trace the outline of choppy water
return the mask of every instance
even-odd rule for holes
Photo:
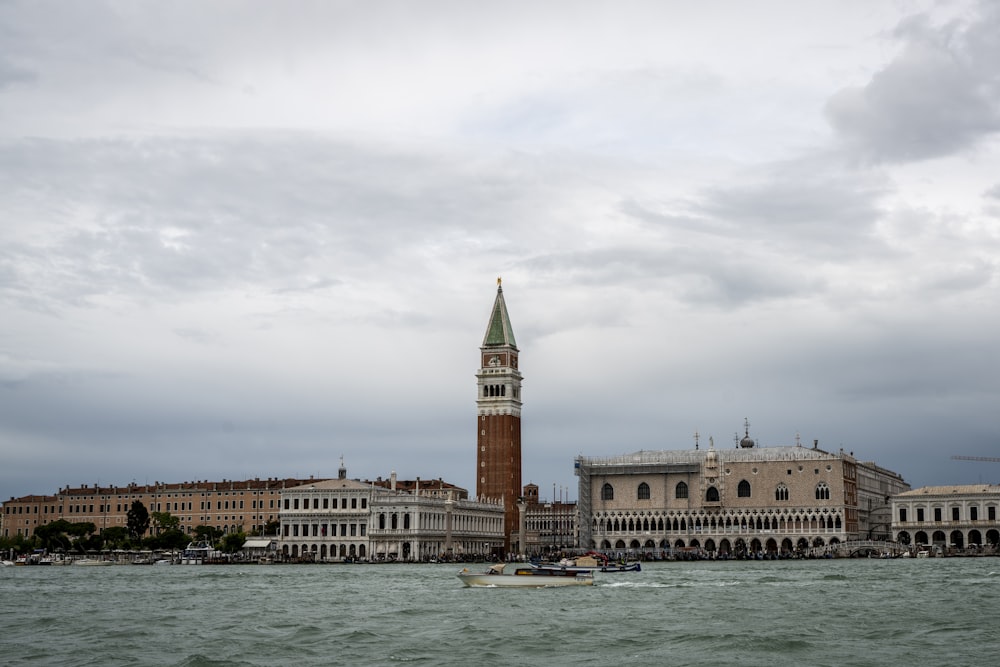
[[[175,667],[269,665],[382,665],[399,663],[433,665],[838,665],[996,665],[1000,638],[1000,558],[971,559],[850,560],[664,563],[648,564],[641,573],[599,575],[596,586],[543,589],[464,588],[456,577],[458,566],[432,565],[14,567],[0,568],[0,663],[14,665],[159,665]]]

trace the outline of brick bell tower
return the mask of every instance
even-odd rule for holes
[[[498,277],[496,295],[480,355],[481,366],[477,373],[477,438],[476,491],[478,496],[503,500],[505,512],[504,525],[504,549],[508,554],[516,542],[519,532],[519,515],[517,504],[521,491],[521,387],[522,377],[518,369],[518,352],[502,290],[501,279]]]

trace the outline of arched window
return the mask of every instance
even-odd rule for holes
[[[775,500],[780,501],[787,501],[789,496],[789,492],[788,487],[783,484],[779,484],[775,492]]]
[[[682,481],[677,484],[675,488],[675,499],[688,499],[688,485]]]
[[[706,495],[706,502],[719,502],[719,492],[716,487],[712,486],[707,490]]]
[[[751,497],[751,488],[750,483],[746,480],[741,480],[738,485],[738,497],[743,498],[747,498]]]
[[[640,500],[650,500],[650,488],[647,483],[643,482],[638,487],[637,498]]]
[[[614,500],[614,492],[613,487],[609,483],[605,483],[602,488],[601,495],[601,500]]]
[[[822,482],[817,485],[815,494],[817,500],[830,500],[830,490],[828,486],[825,482]]]

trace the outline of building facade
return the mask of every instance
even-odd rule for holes
[[[54,495],[33,495],[10,499],[3,503],[4,522],[2,532],[5,537],[30,536],[38,526],[60,519],[75,523],[92,522],[100,533],[112,526],[127,527],[127,514],[133,502],[139,500],[149,512],[166,512],[179,519],[181,530],[191,535],[197,526],[203,525],[215,528],[225,533],[248,533],[261,532],[267,524],[278,520],[281,493],[286,488],[298,486],[310,480],[290,479],[256,479],[250,480],[201,481],[177,483],[131,484],[123,487],[91,485],[62,488]]]
[[[476,374],[477,384],[476,494],[479,499],[500,499],[505,509],[504,540],[503,547],[505,552],[520,551],[515,545],[518,537],[519,525],[518,501],[521,493],[521,390],[522,378],[519,368],[519,354],[506,307],[500,279],[498,279],[497,292],[480,352],[480,367]]]
[[[884,468],[870,461],[857,462],[858,485],[858,510],[859,534],[861,538],[873,540],[892,540],[891,524],[892,520],[891,500],[893,496],[910,490],[910,486],[899,474]]]
[[[542,556],[553,555],[569,549],[575,549],[579,539],[578,532],[577,503],[560,500],[541,500],[539,496],[539,487],[534,484],[524,485],[523,496],[525,503],[524,523],[525,539],[523,553],[529,556]]]
[[[758,447],[747,432],[735,450],[716,450],[711,440],[708,450],[644,451],[612,458],[577,457],[574,469],[579,478],[580,547],[609,551],[692,551],[719,557],[781,556],[837,545],[860,537],[858,465],[852,454],[826,452],[817,446]]]
[[[493,553],[503,545],[504,506],[499,500],[488,501],[470,500],[466,490],[438,480],[428,482],[397,480],[394,472],[388,480],[373,482],[348,479],[343,465],[336,479],[318,481],[285,490],[281,499],[280,522],[280,550],[285,559],[303,559],[316,562],[340,562],[354,560],[392,561],[426,561],[434,559],[463,559]]]
[[[892,528],[893,540],[915,547],[934,546],[943,551],[957,550],[962,551],[969,550],[978,551],[985,546],[995,550],[1000,542],[1000,485],[974,485],[938,486],[923,487],[899,494],[891,498]]]

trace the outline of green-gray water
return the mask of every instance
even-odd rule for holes
[[[1000,558],[656,563],[637,573],[599,575],[596,586],[543,589],[463,588],[456,576],[459,566],[439,565],[9,567],[0,570],[0,663],[12,665],[162,665],[167,666],[388,664],[447,665],[853,665],[995,665],[1000,644]]]

